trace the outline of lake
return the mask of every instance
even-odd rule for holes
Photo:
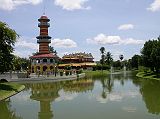
[[[116,73],[106,76],[101,77],[101,76],[90,77],[82,79],[69,81],[51,82],[35,83],[29,83],[23,84],[26,86],[25,90],[5,101],[0,102],[0,119],[160,119],[160,81],[143,79],[140,79],[136,77],[134,72],[119,72],[121,73]]]

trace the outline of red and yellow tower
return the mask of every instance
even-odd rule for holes
[[[48,29],[50,26],[49,21],[51,20],[46,16],[45,15],[41,16],[38,20],[39,22],[38,27],[40,28],[40,32],[39,36],[35,37],[38,39],[37,42],[39,45],[39,51],[34,55],[30,57],[31,61],[31,73],[34,73],[39,72],[43,73],[47,71],[47,72],[51,72],[53,71],[55,66],[56,66],[56,63],[59,58],[56,54],[50,52],[49,45],[51,42],[51,38],[48,34]]]
[[[46,16],[42,16],[37,20],[41,23],[38,24],[38,27],[40,27],[40,34],[41,35],[37,36],[38,41],[37,39],[37,43],[39,43],[39,54],[42,54],[49,53],[49,43],[51,43],[51,39],[50,41],[51,37],[49,36],[48,35],[48,27],[50,27],[50,24],[48,22],[51,20]]]

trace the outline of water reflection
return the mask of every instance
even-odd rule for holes
[[[16,114],[15,110],[11,108],[11,101],[9,100],[5,100],[7,101],[1,101],[0,104],[0,119],[21,119],[23,118],[17,115]]]
[[[106,99],[105,98],[107,97],[107,93],[111,93],[112,89],[113,89],[114,83],[113,79],[105,79],[101,80],[103,90],[102,91],[102,98]]]
[[[51,109],[51,102],[55,100],[55,99],[59,97],[58,90],[59,92],[60,87],[59,83],[55,82],[57,83],[35,83],[27,85],[31,88],[31,94],[30,98],[33,100],[39,101],[40,103],[40,110],[38,114],[39,119],[52,119],[53,117],[53,113]]]
[[[120,118],[113,113],[126,116],[122,119],[127,119],[127,116],[134,117],[134,115],[138,115],[137,118],[147,119],[154,119],[158,117],[160,113],[160,92],[159,94],[160,86],[160,81],[139,79],[135,77],[135,73],[131,72],[126,72],[126,74],[122,73],[115,73],[111,75],[100,77],[89,77],[91,78],[77,80],[45,83],[31,83],[25,84],[26,88],[24,92],[21,93],[21,95],[17,95],[9,100],[0,102],[0,119],[17,119],[26,118],[23,113],[26,111],[24,107],[23,110],[25,111],[20,112],[21,107],[16,105],[20,105],[20,102],[15,99],[20,99],[27,104],[22,106],[27,106],[32,109],[34,103],[33,111],[36,111],[33,115],[37,114],[35,118],[42,119],[58,119],[62,118],[69,119],[81,118],[96,119],[101,117],[104,118],[108,116],[108,118]],[[21,97],[25,95],[26,101]],[[86,109],[88,113],[82,112]],[[132,116],[129,114],[134,113]]]
[[[92,91],[94,87],[94,81],[90,79],[83,79],[83,80],[69,81],[66,82],[63,86],[63,90],[66,92],[77,92],[75,93],[83,92]]]
[[[51,109],[51,103],[55,101],[55,99],[60,98],[59,95],[60,97],[59,93],[61,92],[62,88],[64,92],[68,92],[72,93],[74,92],[78,93],[81,92],[85,92],[93,90],[94,85],[94,81],[90,79],[83,79],[79,80],[76,80],[63,82],[45,83],[35,83],[25,84],[26,88],[27,89],[31,89],[31,94],[30,99],[35,100],[40,102],[40,109],[38,114],[38,118],[41,119],[52,119],[54,115],[53,116],[53,111]]]
[[[152,80],[143,80],[140,85],[140,91],[143,97],[143,99],[145,103],[149,113],[156,114],[160,114],[160,81]]]

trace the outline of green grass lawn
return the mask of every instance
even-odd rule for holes
[[[0,83],[0,100],[2,100],[7,98],[19,92],[25,88],[25,86],[20,84],[7,82],[8,83]]]
[[[160,75],[159,77],[156,73],[152,72],[139,72],[139,74],[138,72],[136,76],[140,78],[151,79],[160,80]]]
[[[109,71],[105,70],[102,71],[100,70],[93,71],[87,70],[82,71],[86,74],[86,77],[90,77],[91,75],[93,77],[106,76],[109,74]]]

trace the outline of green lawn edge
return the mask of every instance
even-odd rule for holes
[[[85,73],[86,77],[94,76],[92,77],[97,76],[107,76],[110,72],[107,70],[102,70],[104,71],[100,70],[93,71],[89,70],[84,70],[83,73]]]
[[[25,86],[20,84],[7,82],[8,83],[2,83],[0,84],[4,84],[12,87],[14,90],[8,90],[10,91],[6,90],[0,90],[0,101],[4,100],[20,92],[25,89]],[[16,91],[15,92],[15,90],[16,90]]]
[[[155,78],[156,75],[150,72],[145,73],[147,72],[138,72],[136,75],[137,77],[147,79],[160,80],[160,78]]]

